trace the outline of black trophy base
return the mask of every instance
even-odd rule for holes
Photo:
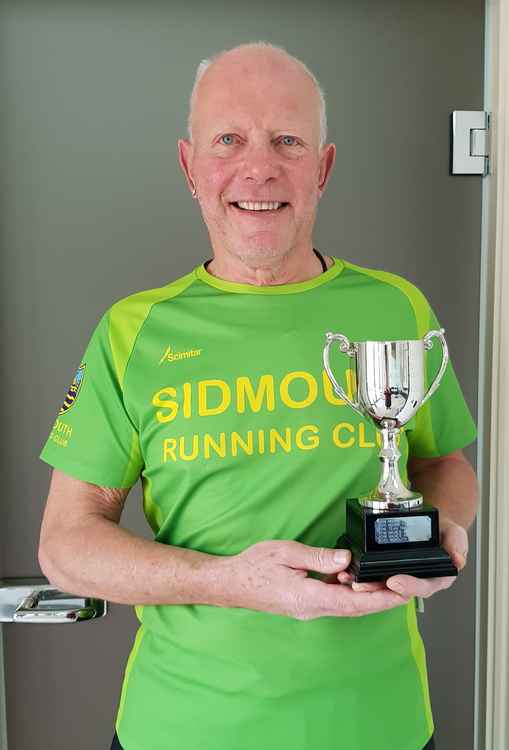
[[[361,505],[357,499],[349,499],[347,503],[346,520],[347,524],[346,532],[337,539],[336,548],[350,549],[352,553],[351,564],[347,570],[357,582],[382,581],[395,574],[406,574],[421,578],[428,578],[446,576],[456,576],[458,572],[449,555],[439,544],[438,510],[432,506],[424,504],[414,509],[376,512]]]

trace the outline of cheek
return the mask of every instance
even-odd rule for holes
[[[295,210],[298,216],[302,219],[307,219],[316,213],[319,197],[316,185],[308,182],[308,183],[305,187],[301,185],[296,193],[295,202]]]
[[[204,162],[199,173],[200,181],[203,186],[202,191],[206,200],[217,200],[218,196],[223,193],[230,179],[230,169],[224,164],[215,162]]]
[[[314,164],[300,164],[298,169],[293,170],[291,177],[291,182],[296,204],[307,209],[315,204],[318,199],[318,173]]]

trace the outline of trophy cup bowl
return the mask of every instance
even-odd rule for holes
[[[344,334],[328,332],[323,353],[324,366],[336,394],[363,417],[369,419],[380,432],[382,446],[378,454],[383,466],[377,486],[369,494],[347,500],[346,531],[336,542],[336,547],[352,549],[352,559],[349,571],[358,582],[383,580],[398,573],[405,573],[419,577],[458,575],[448,553],[440,547],[438,510],[424,501],[421,494],[410,489],[401,480],[398,463],[401,455],[396,443],[399,433],[438,388],[448,363],[448,351],[443,329],[430,331],[420,340],[350,342]],[[337,342],[341,352],[354,359],[357,389],[356,400],[350,399],[336,379],[330,365],[330,348]],[[429,389],[425,391],[425,354],[433,345],[433,338],[438,338],[443,349],[442,363]]]

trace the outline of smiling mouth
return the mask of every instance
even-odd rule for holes
[[[233,202],[229,205],[236,209],[237,212],[249,215],[255,215],[259,216],[270,215],[274,215],[283,211],[290,204],[286,202],[282,202],[277,209],[257,209],[252,210],[240,207],[237,202]]]

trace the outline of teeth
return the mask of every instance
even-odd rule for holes
[[[283,204],[279,202],[237,202],[237,205],[241,208],[251,210],[274,210],[279,208]]]

